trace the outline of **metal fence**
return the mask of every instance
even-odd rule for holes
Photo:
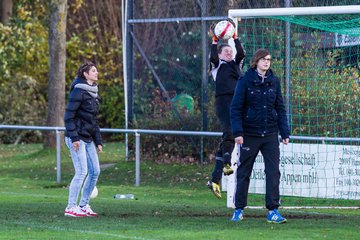
[[[140,138],[141,134],[152,134],[171,135],[194,136],[211,136],[218,137],[223,134],[219,132],[211,132],[189,131],[182,131],[160,130],[156,130],[134,129],[119,129],[101,128],[100,131],[107,133],[114,133],[135,134],[135,185],[140,187]],[[56,163],[57,175],[56,182],[59,183],[61,182],[61,138],[60,133],[66,130],[64,127],[58,127],[36,126],[12,125],[0,125],[0,130],[10,129],[15,130],[27,130],[50,131],[56,131]]]
[[[173,135],[190,136],[195,136],[202,137],[207,136],[214,137],[218,137],[222,136],[222,132],[213,132],[191,131],[184,131],[162,130],[135,129],[121,129],[101,128],[100,131],[106,133],[114,133],[135,134],[135,186],[140,186],[140,140],[141,134]],[[60,133],[66,129],[63,127],[58,127],[36,126],[12,125],[0,125],[0,130],[10,129],[15,130],[28,130],[51,131],[56,131],[56,163],[57,175],[56,182],[59,183],[61,182],[61,138]],[[314,141],[327,142],[325,141],[336,142],[360,142],[360,138],[322,137],[291,136],[292,140]]]
[[[125,111],[125,121],[129,120],[129,128],[134,128],[138,125],[147,128],[167,128],[161,120],[156,127],[150,125],[157,110],[161,110],[161,104],[154,104],[157,108],[148,103],[154,99],[154,93],[158,89],[176,103],[180,97],[185,95],[193,99],[195,111],[200,117],[195,114],[189,115],[193,123],[190,127],[179,118],[179,129],[208,131],[217,130],[211,119],[217,118],[211,110],[213,108],[214,84],[208,74],[209,61],[208,56],[211,43],[207,33],[210,25],[227,17],[229,9],[240,9],[244,10],[264,8],[272,12],[272,8],[353,5],[358,4],[359,0],[324,0],[312,1],[308,0],[298,1],[290,0],[270,1],[262,0],[254,1],[240,0],[236,1],[216,0],[198,0],[172,1],[162,0],[152,1],[152,8],[147,0],[127,0],[123,16],[123,48]],[[269,42],[278,42],[275,48],[270,50],[275,58],[275,51],[279,55],[286,56],[287,65],[291,64],[289,55],[295,53],[290,47],[290,23],[286,27],[286,42],[280,41],[283,33],[282,29],[277,29],[272,26],[261,26],[254,21],[242,21],[239,27],[239,35],[246,51],[245,66],[249,65],[252,53],[261,46],[269,47]],[[275,40],[270,40],[270,33],[266,37],[257,35],[270,29]],[[288,82],[290,77],[289,66],[284,74]],[[289,88],[284,95],[290,99]],[[289,46],[280,48],[280,44]],[[291,114],[290,105],[287,113]],[[244,32],[246,24],[248,30]],[[283,9],[284,13],[289,10]],[[278,74],[282,73],[279,68]]]

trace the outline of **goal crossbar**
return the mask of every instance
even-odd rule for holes
[[[316,7],[300,7],[278,8],[269,8],[263,9],[265,8],[253,9],[230,9],[228,12],[228,16],[232,18],[239,17],[257,17],[276,16],[280,16],[303,15],[308,15],[319,14],[323,15],[330,14],[360,14],[360,5],[349,5],[345,6],[338,6]]]

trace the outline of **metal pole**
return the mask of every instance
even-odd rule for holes
[[[134,14],[133,15],[134,11],[133,4],[134,6],[134,0],[126,0],[126,32],[127,30],[126,37],[126,57],[127,67],[128,95],[128,123],[131,129],[133,127],[134,113],[134,100],[133,102],[134,94],[134,49],[132,36],[129,33],[133,31],[133,25],[129,24],[129,20],[133,18]]]
[[[291,115],[290,108],[290,85],[291,65],[291,24],[288,22],[286,22],[285,37],[285,87],[285,101],[286,109],[290,123],[291,123],[291,118],[290,120]],[[291,0],[285,0],[285,7],[289,8],[290,6],[291,8]]]
[[[208,117],[207,111],[208,95],[208,74],[207,70],[208,64],[208,44],[207,29],[207,25],[205,20],[204,19],[201,23],[202,29],[202,97],[201,110],[202,116],[201,131],[207,131],[207,127],[208,123],[207,119]],[[201,14],[202,12],[202,17],[207,16],[208,12],[208,0],[203,0],[202,3],[202,9]],[[200,164],[202,165],[204,162],[203,158],[205,157],[203,156],[204,150],[204,144],[203,137],[201,137],[200,158]]]
[[[57,183],[59,184],[61,181],[61,142],[60,144],[61,139],[60,132],[57,128],[56,130],[56,149],[57,155],[56,153],[57,163],[57,168],[56,166],[57,172]]]
[[[137,131],[135,134],[136,143],[135,160],[135,172],[136,180],[135,185],[136,187],[140,186],[140,135]]]
[[[148,18],[144,19],[138,18],[134,19],[130,19],[127,21],[131,24],[148,23],[167,23],[171,22],[175,23],[182,22],[186,22],[205,21],[217,21],[224,20],[225,16],[209,16],[205,17],[184,17],[164,18]],[[202,7],[202,3],[198,3],[200,8]]]
[[[133,32],[129,32],[129,33],[132,37],[134,43],[138,49],[138,50],[140,54],[144,59],[146,63],[147,67],[148,66],[154,77],[159,86],[160,87],[163,94],[166,99],[166,100],[170,100],[169,94],[168,93],[161,81],[159,76],[157,74],[154,67],[153,66],[143,50]]]

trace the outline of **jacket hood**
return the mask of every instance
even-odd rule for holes
[[[74,89],[75,85],[80,83],[85,84],[83,83],[87,84],[87,82],[84,78],[78,77],[77,76],[73,82],[72,82],[70,90],[71,91]]]

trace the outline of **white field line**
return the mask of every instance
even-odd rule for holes
[[[8,195],[23,196],[39,197],[43,198],[41,197],[52,198],[60,198],[63,196],[56,195],[40,194],[25,193],[21,192],[0,192],[0,194],[4,195]]]
[[[360,209],[360,206],[355,206],[357,207],[351,206],[347,206],[349,207],[343,206],[281,206],[283,207],[279,207],[279,209],[314,209],[356,209],[354,210]],[[250,209],[266,209],[265,207],[261,206],[248,206],[245,208]]]
[[[353,207],[349,206],[348,207],[344,206],[289,206],[287,207],[282,207],[280,208],[287,209],[352,209],[357,210],[355,209],[360,209],[360,206]]]
[[[156,240],[154,239],[139,237],[132,237],[124,235],[107,233],[105,232],[97,231],[77,230],[68,228],[54,227],[36,224],[26,223],[28,222],[12,221],[7,220],[2,222],[4,225],[15,224],[23,226],[28,227],[43,229],[55,230],[60,231],[67,231],[65,232],[71,231],[79,233],[90,234],[94,234],[106,236],[110,237],[114,237],[122,239],[129,239],[150,240]],[[59,198],[59,195],[36,194],[27,193],[11,192],[0,192],[2,194],[18,196],[27,196],[43,198],[45,197],[48,198]],[[103,198],[103,199],[107,200],[107,198]],[[110,200],[114,200],[112,199],[110,198]]]
[[[32,224],[27,222],[13,221],[5,220],[7,221],[2,221],[3,223],[1,224],[5,225],[9,225],[14,224],[32,228],[37,229],[46,229],[51,230],[68,232],[70,231],[78,233],[85,234],[99,235],[113,238],[126,239],[146,240],[156,240],[156,239],[140,237],[123,235],[121,234],[114,234],[105,232],[97,231],[80,230],[68,228],[55,227],[43,225],[36,224]]]
[[[0,190],[0,194],[3,195],[23,196],[31,197],[44,198],[50,198],[63,199],[67,199],[68,197],[68,195],[60,196],[62,195],[56,194],[37,194],[33,193],[15,192],[1,192]],[[108,198],[98,196],[97,199],[101,199],[101,201],[106,200],[104,201],[110,200],[114,200],[112,196]]]

